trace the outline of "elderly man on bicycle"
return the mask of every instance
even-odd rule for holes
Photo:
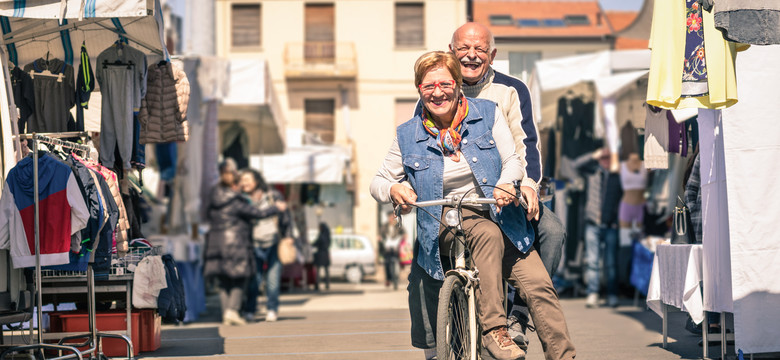
[[[466,97],[461,93],[462,76],[459,62],[451,53],[436,51],[423,54],[415,64],[415,84],[418,88],[422,112],[397,128],[396,137],[380,169],[371,184],[371,195],[380,202],[394,201],[408,214],[416,200],[423,201],[464,194],[475,187],[481,196],[494,196],[497,205],[463,208],[463,226],[472,260],[479,272],[479,286],[476,291],[478,319],[482,329],[482,344],[495,359],[522,359],[526,355],[507,334],[502,278],[517,288],[532,310],[531,315],[548,359],[574,359],[575,353],[554,287],[538,255],[532,246],[534,236],[532,227],[519,207],[513,184],[524,177],[522,162],[515,151],[515,143],[506,121],[494,102]],[[443,207],[431,207],[430,216],[420,211],[417,217],[418,246],[415,250],[415,265],[421,267],[427,275],[439,281],[443,280],[454,238],[438,221],[445,212]],[[422,340],[413,324],[412,339],[414,347],[431,348],[436,343],[423,332]],[[430,319],[417,319],[419,309],[410,309],[413,321],[430,323]]]

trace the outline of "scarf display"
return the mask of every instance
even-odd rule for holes
[[[462,137],[461,133],[462,127],[462,122],[468,114],[468,105],[465,95],[460,95],[456,112],[450,127],[441,130],[437,128],[429,111],[423,105],[423,123],[424,127],[429,134],[436,137],[438,143],[444,155],[450,157],[453,161],[458,162],[460,158],[459,153],[460,144]]]

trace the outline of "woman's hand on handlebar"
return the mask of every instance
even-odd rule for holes
[[[500,212],[502,207],[512,204],[516,206],[520,206],[520,201],[515,195],[515,187],[510,183],[497,185],[494,189],[493,194],[494,199],[496,199],[496,203],[497,211]]]
[[[410,204],[416,202],[417,198],[416,192],[410,188],[401,184],[393,184],[390,190],[390,195],[392,200],[394,204],[401,204],[401,214],[406,214],[411,213],[412,207],[405,204]]]

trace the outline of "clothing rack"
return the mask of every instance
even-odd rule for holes
[[[85,145],[63,140],[60,138],[86,137],[87,132],[42,133],[23,134],[17,135],[21,139],[27,139],[32,141],[33,174],[34,198],[34,235],[36,267],[35,272],[36,309],[38,321],[37,344],[14,347],[7,350],[0,354],[0,359],[10,352],[29,350],[52,349],[61,351],[66,350],[74,353],[54,358],[55,359],[83,359],[82,354],[96,354],[101,336],[121,339],[127,342],[128,358],[133,359],[133,345],[130,339],[125,335],[98,333],[96,326],[95,283],[92,261],[88,264],[86,280],[87,282],[89,334],[63,337],[58,345],[44,343],[43,334],[41,325],[43,312],[42,307],[43,299],[42,272],[40,262],[39,205],[39,194],[38,143],[44,143],[59,146],[81,152],[85,157],[89,155],[91,149]],[[83,339],[87,339],[83,344],[69,345],[61,345],[68,340]],[[89,346],[88,350],[80,351],[75,347]],[[32,323],[29,330],[32,331]]]

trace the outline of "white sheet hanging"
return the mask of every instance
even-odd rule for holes
[[[735,323],[735,346],[747,353],[780,352],[780,260],[780,242],[777,237],[777,223],[780,218],[780,189],[776,184],[780,171],[776,164],[780,156],[780,129],[777,125],[777,115],[780,111],[780,94],[776,89],[776,84],[780,83],[780,70],[776,63],[780,55],[780,46],[754,46],[739,55],[737,61],[738,92],[741,98],[737,104],[723,111],[723,131],[726,170],[728,174],[728,214],[730,223],[731,277],[733,292],[733,307]]]
[[[729,246],[729,224],[725,164],[724,165],[722,119],[720,110],[699,109],[698,119],[700,138],[702,210],[703,232],[703,259],[704,309],[708,311],[721,312],[733,312],[731,277],[731,266]]]

